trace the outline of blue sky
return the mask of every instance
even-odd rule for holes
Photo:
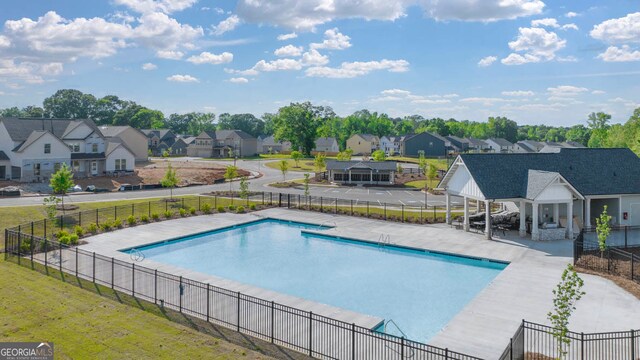
[[[506,116],[524,124],[572,125],[584,121],[591,111],[611,112],[614,122],[624,122],[640,103],[640,9],[637,1],[447,0],[360,0],[258,1],[167,0],[55,1],[3,0],[0,15],[0,107],[40,104],[44,98],[60,88],[73,88],[99,96],[113,94],[168,113],[199,111],[263,114],[294,101],[309,100],[316,104],[332,106],[338,114],[345,115],[363,108],[399,116],[414,114],[481,121],[490,116]]]

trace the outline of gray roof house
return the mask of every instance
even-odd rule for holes
[[[527,222],[533,240],[550,240],[568,237],[572,238],[579,229],[590,228],[605,206],[612,217],[612,222],[617,225],[640,225],[640,158],[629,149],[562,148],[556,153],[488,154],[466,154],[458,156],[438,186],[445,189],[447,200],[452,196],[462,197],[465,203],[471,200],[484,201],[487,207],[494,202],[514,202],[520,206],[520,236],[527,236]],[[489,215],[485,222],[487,235],[491,236],[491,219]],[[468,207],[465,206],[465,228],[468,228]]]
[[[406,136],[401,143],[399,152],[404,156],[412,156],[417,157],[422,150],[426,157],[445,157],[447,154],[447,148],[445,142],[441,136],[432,133],[424,132],[419,134],[411,135]]]
[[[469,147],[469,151],[472,152],[483,152],[489,149],[489,145],[484,141],[480,139],[470,137],[465,139],[468,141]]]
[[[465,152],[469,150],[469,145],[470,143],[468,139],[461,138],[456,136],[451,135],[446,137],[451,143],[451,144],[459,149],[459,152]]]
[[[392,185],[394,181],[397,164],[395,161],[349,161],[327,160],[326,167],[329,181],[335,183],[350,184],[373,185]]]
[[[339,148],[338,141],[333,137],[321,137],[317,139],[316,138],[314,151],[318,152],[329,153],[339,153]]]
[[[513,152],[514,148],[514,144],[505,139],[501,138],[491,138],[486,140],[485,139],[485,143],[489,145],[489,151],[492,152]]]

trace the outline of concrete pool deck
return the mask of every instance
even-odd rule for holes
[[[120,250],[257,220],[263,217],[328,225],[336,228],[324,231],[328,235],[378,242],[381,235],[389,235],[391,243],[400,245],[461,255],[506,261],[511,263],[434,337],[429,344],[488,359],[498,358],[523,319],[534,322],[547,323],[546,314],[552,307],[552,290],[560,279],[561,273],[572,260],[572,245],[571,241],[537,242],[508,236],[504,239],[484,240],[483,235],[456,230],[446,225],[412,225],[363,218],[284,209],[259,210],[255,215],[219,214],[178,219],[134,227],[86,238],[87,242],[82,249],[129,262],[131,258]],[[580,274],[584,281],[586,294],[579,303],[571,321],[570,329],[579,332],[595,332],[633,329],[640,327],[640,301],[608,280],[595,276]],[[140,265],[174,274],[292,306],[367,327],[372,327],[382,319],[301,299],[145,259]]]

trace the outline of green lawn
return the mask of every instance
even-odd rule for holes
[[[429,164],[434,164],[438,170],[446,170],[448,169],[448,165],[446,160],[444,159],[426,159]],[[394,156],[390,156],[392,157],[388,157],[388,160],[394,160],[398,161],[411,163],[418,164],[419,161],[418,158],[408,157]]]
[[[2,341],[50,341],[54,343],[55,358],[60,359],[198,359],[267,359],[267,356],[200,332],[167,319],[171,314],[165,314],[154,304],[140,303],[126,296],[117,296],[108,288],[100,287],[99,291],[103,296],[95,295],[96,289],[91,283],[84,283],[85,290],[75,286],[77,279],[67,276],[68,284],[57,278],[49,277],[22,266],[0,260],[0,271],[3,275],[0,279],[0,319],[0,332]],[[138,307],[146,307],[145,311]]]
[[[316,169],[314,163],[314,159],[303,159],[299,160],[297,168],[295,161],[291,159],[286,159],[289,166],[288,171],[304,172],[315,173]],[[281,161],[274,161],[265,163],[266,166],[275,169],[280,170],[279,165]]]
[[[407,187],[420,189],[424,189],[426,184],[427,184],[428,180],[414,180],[416,181],[411,181],[404,184]],[[431,181],[429,181],[429,188],[433,188],[438,185],[439,181],[439,179],[435,179]]]

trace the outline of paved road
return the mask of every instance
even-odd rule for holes
[[[320,186],[311,186],[310,195],[352,200],[411,205],[419,206],[425,204],[425,195],[421,191],[387,188],[339,187]],[[271,183],[282,180],[281,171],[267,167],[264,163],[275,160],[237,160],[237,167],[256,173],[260,173],[264,176],[250,180],[250,191],[276,192],[298,194],[304,194],[302,189],[280,189],[267,186]],[[168,196],[168,190],[159,189],[155,190],[70,195],[65,202],[83,202],[104,201],[128,199],[137,199]],[[189,187],[173,189],[174,195],[189,195],[200,194],[220,190],[229,190],[229,183]],[[38,205],[42,204],[42,197],[28,197],[0,199],[0,206]],[[442,206],[445,204],[443,195],[428,195],[427,201],[429,206]],[[289,171],[285,179],[290,180],[304,177],[302,172]],[[191,162],[212,161],[195,158],[175,158],[170,161],[181,162],[187,161]],[[224,166],[233,163],[233,161],[213,161]],[[452,199],[452,204],[462,204],[458,199]],[[233,182],[233,189],[237,190],[237,182]]]

